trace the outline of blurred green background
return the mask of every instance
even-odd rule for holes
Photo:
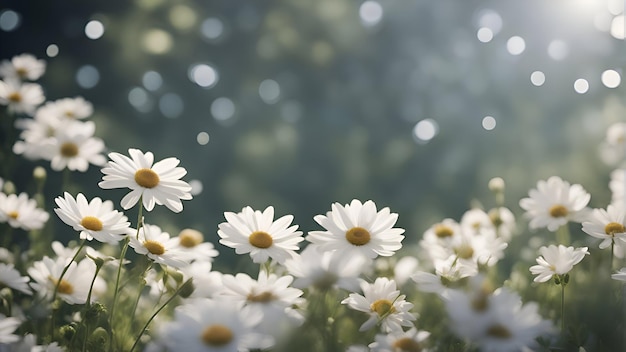
[[[592,195],[591,206],[604,207],[609,201],[608,179],[611,168],[598,155],[607,126],[625,118],[624,86],[619,80],[626,62],[622,0],[481,1],[425,0],[408,1],[286,0],[282,1],[178,0],[79,1],[5,0],[0,3],[0,47],[2,59],[29,52],[48,61],[47,72],[40,81],[49,100],[80,95],[94,104],[97,133],[112,151],[124,153],[131,147],[153,152],[157,160],[174,155],[189,172],[185,179],[194,185],[195,199],[184,203],[185,209],[180,215],[159,208],[146,219],[174,232],[184,227],[195,227],[217,244],[216,230],[224,211],[239,211],[247,204],[259,210],[274,204],[278,216],[291,213],[304,232],[319,229],[312,216],[328,211],[332,202],[348,203],[352,199],[371,200],[400,214],[398,226],[407,229],[407,244],[415,244],[427,227],[445,217],[459,218],[476,198],[487,207],[495,205],[486,186],[489,179],[498,175],[507,181],[507,203],[518,216],[522,213],[517,203],[540,180],[556,174],[573,183],[581,183]],[[89,197],[99,196],[118,202],[126,190],[105,191],[96,188],[101,175],[97,167],[71,177]],[[54,174],[46,187],[51,198],[63,193]],[[33,163],[22,162],[23,173],[32,170]],[[221,254],[232,252],[219,247]]]

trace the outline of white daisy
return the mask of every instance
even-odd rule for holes
[[[45,73],[46,63],[44,60],[39,60],[34,56],[30,54],[22,54],[13,57],[11,61],[3,60],[0,64],[0,77],[7,79],[28,80],[33,81],[38,79]]]
[[[573,266],[579,263],[585,256],[590,254],[587,247],[581,247],[579,248],[551,245],[547,247],[543,246],[538,249],[541,255],[536,260],[538,264],[530,267],[530,270],[533,275],[539,275],[533,280],[536,282],[545,282],[550,280],[555,275],[562,275],[566,274],[573,269]]]
[[[83,172],[87,171],[89,164],[100,166],[106,164],[106,159],[102,154],[105,148],[104,142],[100,139],[93,136],[95,132],[95,124],[91,121],[77,123],[67,124],[65,128],[57,130],[54,138],[49,138],[44,141],[45,148],[44,159],[51,161],[51,168],[56,171],[60,171],[67,167],[70,170]]]
[[[14,333],[17,328],[23,323],[20,319],[13,317],[7,317],[0,313],[0,345],[13,343],[19,341],[20,337]]]
[[[474,208],[465,212],[462,217],[460,224],[464,231],[470,233],[479,234],[486,230],[491,231],[496,230],[491,219],[487,213],[483,210],[478,208]]]
[[[212,263],[205,261],[194,261],[189,266],[179,269],[183,274],[183,280],[185,281],[189,278],[193,278],[192,282],[194,289],[191,295],[186,299],[209,298],[215,298],[219,297],[221,292],[224,288],[222,281],[223,274],[217,271],[212,271]]]
[[[384,277],[378,277],[372,285],[364,281],[360,282],[363,295],[356,293],[351,293],[348,298],[342,300],[341,304],[346,304],[352,309],[367,313],[370,317],[366,322],[361,325],[359,331],[365,331],[370,329],[379,323],[383,332],[401,331],[403,327],[412,327],[416,316],[408,312],[413,306],[413,304],[405,301],[405,295],[400,295],[400,291],[397,290],[395,281]]]
[[[26,294],[33,294],[28,284],[30,280],[29,281],[29,277],[21,276],[20,272],[15,269],[13,264],[0,263],[0,284],[22,292]]]
[[[129,188],[133,190],[121,200],[121,204],[124,209],[130,209],[141,199],[146,210],[151,211],[155,204],[164,205],[169,209],[177,213],[183,210],[182,200],[191,200],[191,185],[179,179],[187,173],[185,169],[177,166],[180,161],[172,156],[153,164],[154,158],[152,152],[143,153],[137,149],[129,149],[130,158],[118,153],[109,153],[110,162],[101,170],[105,175],[99,185],[102,189]]]
[[[619,281],[625,281],[626,283],[626,267],[623,267],[625,268],[621,268],[617,273],[611,275],[612,278]]]
[[[423,352],[427,352],[428,350],[424,348],[424,341],[430,336],[430,332],[417,330],[414,326],[407,331],[395,331],[388,334],[376,334],[375,341],[368,346],[372,352],[411,352],[416,351]]]
[[[13,147],[13,152],[30,160],[35,160],[44,159],[50,152],[49,150],[51,142],[47,141],[56,135],[58,131],[66,128],[71,128],[70,124],[77,123],[76,121],[62,120],[55,116],[40,113],[41,108],[37,110],[34,118],[24,118],[15,120],[15,127],[22,130],[20,134],[21,140],[16,141]]]
[[[588,217],[588,221],[583,222],[582,226],[582,230],[591,236],[603,240],[599,245],[599,249],[604,249],[610,246],[612,243],[619,246],[626,246],[626,212],[621,205],[609,205],[606,210],[604,209],[594,209],[592,215]]]
[[[45,211],[37,207],[37,202],[33,199],[29,199],[27,193],[21,193],[19,196],[14,194],[7,195],[3,193],[0,193],[0,222],[8,222],[11,227],[17,228],[21,228],[25,230],[32,230],[41,229],[49,218],[49,214]]]
[[[39,84],[31,83],[21,83],[17,81],[13,81],[9,80],[5,81],[0,80],[0,105],[4,105],[8,106],[9,110],[15,113],[24,113],[31,115],[34,113],[37,106],[44,102],[45,99],[43,91]]]
[[[103,201],[99,197],[93,198],[89,203],[82,193],[77,194],[76,199],[66,191],[63,197],[56,197],[55,202],[59,208],[55,208],[54,210],[58,217],[68,225],[73,227],[75,231],[80,231],[80,238],[89,240],[90,241],[94,238],[101,242],[115,244],[133,231],[130,228],[130,223],[125,215],[118,211],[113,209],[113,203],[109,200]]]
[[[169,233],[163,232],[159,226],[155,225],[144,224],[140,229],[137,236],[133,235],[129,236],[130,240],[129,245],[134,249],[136,253],[147,256],[155,262],[176,268],[180,268],[189,265],[191,257],[179,248],[179,238],[170,238]]]
[[[179,246],[182,251],[187,253],[187,254],[193,261],[212,262],[213,258],[219,255],[219,253],[211,242],[204,242],[204,236],[200,231],[193,229],[183,229],[176,238],[179,240]]]
[[[281,264],[287,259],[295,257],[299,242],[303,241],[302,232],[297,230],[297,225],[290,226],[293,219],[293,215],[286,215],[274,221],[274,209],[271,205],[262,212],[254,210],[247,206],[239,213],[227,212],[223,213],[227,221],[219,224],[218,234],[221,238],[219,242],[224,245],[235,249],[236,254],[249,253],[254,263],[264,263],[271,258]]]
[[[66,258],[60,257],[54,260],[46,256],[42,260],[35,262],[32,267],[28,269],[28,273],[34,281],[31,286],[35,292],[44,297],[51,298],[57,285],[58,285],[57,296],[69,304],[84,304],[86,300],[96,269],[95,263],[89,259],[84,259],[77,263],[72,261],[63,277],[59,282],[62,273],[68,262]],[[104,280],[100,282],[104,285]],[[95,296],[96,292],[91,293]]]
[[[533,229],[546,227],[550,231],[555,231],[560,227],[566,224],[570,221],[581,222],[585,220],[588,210],[586,207],[590,200],[590,194],[584,190],[582,186],[578,184],[571,185],[567,182],[556,176],[552,176],[547,181],[539,180],[536,188],[529,191],[529,198],[521,199],[519,203],[522,208],[527,211],[525,215],[530,219],[529,227]]]
[[[472,277],[478,274],[478,269],[476,265],[466,263],[458,260],[457,255],[453,255],[443,260],[434,260],[435,273],[433,274],[428,272],[418,271],[411,276],[411,279],[416,282],[418,290],[424,292],[435,293],[445,298],[448,293],[448,286],[452,285],[463,278]]]
[[[41,107],[37,113],[51,114],[61,119],[79,120],[87,118],[93,114],[93,105],[81,97],[76,97],[74,98],[65,98],[46,103],[43,107]]]
[[[613,204],[623,206],[621,207],[626,208],[626,169],[616,169],[611,174],[611,180],[609,184],[612,194],[612,199],[611,203]]]
[[[376,256],[390,256],[402,247],[404,229],[393,227],[399,216],[395,213],[390,213],[388,206],[377,212],[375,203],[370,200],[363,203],[356,199],[344,206],[338,203],[332,204],[332,210],[325,215],[318,215],[314,217],[315,221],[326,229],[326,231],[311,231],[305,239],[320,246],[322,251],[334,251],[339,255],[345,256],[362,255],[373,260]]]
[[[226,352],[247,351],[251,349],[263,349],[271,347],[274,343],[272,339],[256,332],[253,328],[261,322],[262,317],[261,313],[246,309],[242,309],[234,303],[206,299],[194,301],[190,304],[177,307],[174,313],[174,320],[161,326],[158,337],[171,351],[202,352]]]
[[[502,238],[506,241],[510,241],[516,229],[516,220],[514,215],[511,210],[505,207],[496,207],[498,208],[493,208],[488,211],[488,215],[492,223],[496,230],[497,236]]]

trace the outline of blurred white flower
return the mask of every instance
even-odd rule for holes
[[[23,118],[15,120],[15,127],[22,130],[20,134],[21,140],[16,141],[13,147],[13,152],[26,158],[32,160],[44,159],[49,153],[47,149],[50,143],[48,141],[49,138],[54,138],[59,130],[65,129],[67,125],[74,123],[80,123],[76,121],[62,120],[55,116],[40,113],[41,108],[37,110],[34,118]]]
[[[435,270],[435,274],[421,271],[414,273],[410,278],[416,282],[418,290],[424,292],[435,293],[443,297],[447,297],[448,285],[453,284],[463,278],[475,276],[478,272],[477,266],[463,261],[459,261],[456,255],[451,255],[445,259],[438,259],[434,261]]]
[[[3,60],[0,64],[0,77],[5,79],[28,80],[33,81],[39,79],[44,74],[46,67],[46,62],[43,60],[39,60],[31,54],[22,54],[13,57],[11,60]]]
[[[89,203],[83,194],[79,193],[75,199],[71,194],[65,192],[63,197],[56,197],[55,202],[59,208],[55,208],[54,211],[60,219],[75,230],[80,232],[80,238],[90,240],[95,239],[101,242],[115,244],[127,235],[131,234],[130,223],[127,218],[123,213],[113,209],[113,204],[110,200],[103,201],[98,197],[93,198]]]
[[[474,208],[465,212],[462,217],[460,224],[464,232],[471,234],[480,234],[485,231],[494,231],[495,227],[491,220],[490,216],[483,210],[478,208]]]
[[[361,287],[363,295],[356,293],[351,293],[348,298],[341,301],[341,304],[346,304],[352,309],[364,312],[370,316],[368,320],[360,326],[359,331],[366,331],[378,324],[382,325],[380,330],[386,333],[394,331],[402,331],[404,327],[413,327],[412,321],[416,320],[416,316],[408,311],[413,307],[412,303],[406,302],[405,295],[400,295],[400,291],[396,289],[396,285],[395,281],[384,277],[378,277],[373,284],[361,280]]]
[[[612,278],[619,281],[623,281],[626,282],[626,267],[623,267],[625,268],[621,268],[617,273],[611,275]]]
[[[99,138],[93,137],[95,130],[95,124],[91,121],[77,123],[66,124],[63,129],[58,129],[54,137],[46,139],[42,144],[44,145],[43,158],[51,161],[51,166],[53,170],[60,171],[67,167],[70,170],[83,172],[87,171],[89,164],[100,166],[106,164],[106,159],[102,154],[105,149],[105,143]]]
[[[152,152],[143,153],[139,150],[130,148],[129,152],[130,158],[118,153],[112,153],[108,154],[111,161],[101,170],[104,175],[99,185],[102,189],[129,188],[133,190],[121,200],[121,204],[124,209],[130,209],[141,199],[146,210],[151,211],[155,204],[164,205],[169,209],[177,213],[182,211],[183,207],[181,200],[188,200],[192,198],[190,192],[192,187],[187,183],[179,179],[188,173],[184,168],[176,166],[181,162],[176,158],[170,157],[153,164],[154,158]]]
[[[555,275],[562,275],[566,274],[573,269],[573,266],[581,262],[585,255],[590,254],[587,247],[573,248],[575,247],[567,247],[563,245],[551,245],[547,247],[544,246],[538,249],[541,255],[536,260],[538,264],[533,266],[529,269],[533,275],[539,275],[533,280],[536,282],[545,282],[550,280]]]
[[[45,345],[38,345],[36,336],[32,334],[28,334],[17,343],[13,344],[12,346],[11,352],[64,352],[66,351],[63,347],[59,346],[57,342],[53,342],[49,344]]]
[[[28,284],[30,280],[27,276],[21,276],[20,272],[14,268],[13,264],[0,263],[0,284],[22,292],[29,295],[33,294]]]
[[[415,273],[419,265],[419,261],[413,256],[407,255],[398,260],[393,267],[394,279],[399,287],[401,287],[409,280],[413,273]]]
[[[76,97],[74,98],[64,98],[49,102],[48,102],[38,109],[37,115],[47,115],[62,120],[78,120],[87,118],[93,114],[93,105],[81,97]]]
[[[236,254],[249,253],[254,263],[265,263],[270,258],[281,264],[286,260],[295,257],[299,242],[303,241],[302,232],[297,230],[297,225],[290,226],[293,219],[293,215],[286,215],[274,221],[274,209],[271,205],[262,212],[254,210],[247,205],[240,213],[227,212],[223,213],[227,221],[219,224],[218,234],[221,238],[219,242],[224,245],[235,249]]]
[[[582,222],[582,230],[591,236],[602,240],[599,245],[599,249],[605,249],[613,244],[619,246],[626,246],[626,210],[620,205],[609,205],[606,210],[604,209],[594,209],[592,214],[588,217],[588,221]]]
[[[453,219],[447,218],[431,226],[425,231],[419,244],[421,247],[433,261],[438,259],[447,258],[450,254],[447,249],[450,248],[453,239],[461,236],[461,226]]]
[[[137,236],[133,235],[128,236],[130,240],[129,245],[134,249],[137,254],[144,255],[151,259],[155,262],[176,268],[180,268],[189,265],[191,258],[188,254],[181,250],[179,246],[179,239],[175,237],[171,239],[169,233],[162,231],[158,225],[143,224],[139,230]]]
[[[429,351],[424,346],[424,341],[430,336],[430,332],[417,330],[415,327],[413,327],[407,331],[394,331],[387,334],[377,334],[373,343],[368,345],[372,352],[409,352],[416,351],[425,352]]]
[[[326,231],[311,231],[305,239],[315,244],[323,251],[334,251],[336,255],[346,256],[361,255],[371,259],[381,256],[391,256],[402,247],[403,234],[405,230],[400,228],[393,228],[399,216],[395,213],[391,213],[387,206],[378,212],[375,203],[370,200],[363,203],[355,199],[351,203],[343,206],[339,203],[332,204],[332,210],[325,215],[318,215],[314,217],[315,221],[326,229]]]
[[[610,189],[612,193],[612,199],[611,203],[622,207],[626,209],[626,169],[616,169],[611,174],[611,179],[609,185]]]
[[[511,210],[505,207],[497,207],[489,210],[488,215],[490,219],[496,230],[497,236],[503,238],[503,240],[507,242],[510,241],[516,229],[516,220],[514,215]]]
[[[552,176],[546,181],[542,180],[538,181],[537,188],[529,191],[529,198],[525,198],[520,200],[519,204],[526,212],[525,216],[531,219],[529,225],[531,229],[536,229],[545,227],[550,231],[555,231],[560,227],[566,224],[570,221],[577,222],[581,222],[585,220],[589,210],[586,207],[590,200],[591,196],[581,185],[577,184],[571,185],[567,182],[556,176]]]
[[[182,229],[176,238],[179,240],[179,248],[189,256],[192,261],[212,262],[213,258],[219,255],[219,254],[212,242],[205,242],[203,234],[196,229]]]
[[[4,105],[8,106],[8,109],[14,113],[24,113],[31,115],[34,113],[37,106],[44,102],[45,98],[41,87],[39,84],[31,83],[21,83],[18,81],[9,80],[5,81],[0,80],[0,105]]]
[[[179,269],[183,274],[183,279],[184,281],[189,278],[193,278],[193,283],[194,289],[191,295],[186,299],[188,300],[200,298],[218,298],[224,287],[222,281],[223,274],[217,271],[212,271],[212,263],[205,261],[194,261],[189,266]]]
[[[37,207],[37,202],[33,199],[29,199],[27,193],[22,193],[18,195],[13,194],[7,195],[3,193],[0,193],[0,222],[8,222],[11,227],[16,228],[21,228],[25,230],[32,230],[41,229],[49,218],[49,214],[45,211]]]
[[[8,344],[19,341],[20,337],[14,333],[17,329],[23,322],[19,319],[14,317],[7,317],[0,313],[0,345],[4,344]]]

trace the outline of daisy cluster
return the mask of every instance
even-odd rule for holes
[[[626,253],[625,164],[610,173],[611,202],[605,208],[590,209],[591,196],[581,184],[572,184],[555,175],[540,181],[518,204],[531,231],[522,231],[516,210],[505,206],[505,181],[497,177],[488,182],[495,199],[493,208],[471,207],[458,219],[444,218],[428,227],[414,246],[404,245],[405,230],[396,226],[399,215],[371,200],[332,203],[325,213],[312,217],[320,227],[303,232],[292,215],[278,214],[273,206],[227,211],[215,232],[221,245],[241,256],[243,270],[217,271],[213,265],[219,252],[200,230],[174,227],[150,213],[159,205],[175,213],[183,212],[183,201],[192,200],[191,187],[183,178],[188,174],[175,156],[157,160],[153,153],[131,148],[125,153],[111,152],[104,156],[104,143],[94,136],[95,124],[82,120],[94,113],[92,105],[80,97],[45,103],[41,87],[32,82],[45,72],[45,62],[22,54],[0,65],[0,101],[11,125],[3,127],[3,137],[15,130],[22,131],[2,156],[4,168],[0,185],[0,224],[3,234],[0,250],[0,351],[237,351],[266,350],[411,352],[416,351],[471,351],[586,350],[619,349],[620,344],[610,338],[619,334],[618,323],[593,329],[579,303],[596,296],[572,292],[607,292],[600,300],[609,312],[620,311],[618,281],[626,281],[626,267],[616,271]],[[49,160],[51,171],[84,172],[91,164],[100,167],[102,197],[90,197],[80,192],[69,192],[65,183],[49,205],[42,194],[47,172],[41,165],[33,169],[36,194],[16,193],[12,163],[17,155],[30,161]],[[620,153],[626,136],[626,125],[619,123],[609,127],[602,152]],[[75,239],[66,244],[53,240],[50,214],[65,231],[75,231]],[[118,202],[106,198],[109,189],[129,190]]]

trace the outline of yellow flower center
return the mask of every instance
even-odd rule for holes
[[[72,294],[74,291],[73,285],[67,281],[62,279],[60,282],[57,280],[51,277],[49,277],[49,279],[55,286],[59,285],[58,286],[57,292],[61,294]]]
[[[223,346],[229,343],[233,338],[233,334],[232,330],[228,327],[220,324],[215,324],[207,327],[203,330],[201,337],[202,341],[207,345],[215,347]]]
[[[392,302],[386,299],[381,299],[374,301],[370,306],[371,311],[373,311],[377,313],[379,317],[395,312],[395,307],[394,307]]]
[[[74,157],[79,154],[79,150],[78,146],[74,143],[70,142],[64,142],[60,147],[60,152],[62,156],[69,158]]]
[[[549,210],[549,213],[551,217],[555,218],[564,217],[568,215],[568,209],[564,206],[559,204],[555,204],[557,205],[553,205]]]
[[[28,72],[28,70],[27,69],[23,67],[18,67],[20,68],[16,68],[16,74],[21,77],[23,78],[27,76]]]
[[[437,224],[434,228],[434,232],[438,238],[444,238],[453,236],[454,233],[452,229],[448,226],[441,224]]]
[[[262,303],[267,303],[275,299],[275,297],[272,292],[267,291],[259,294],[256,294],[252,293],[248,294],[247,299],[249,302]]]
[[[263,249],[268,248],[273,245],[273,241],[272,236],[267,233],[268,232],[260,231],[254,231],[249,237],[249,242],[252,246]]]
[[[370,241],[371,237],[369,231],[361,227],[353,227],[346,232],[345,236],[347,241],[352,244],[356,246],[361,246],[366,244]]]
[[[98,218],[91,216],[86,216],[81,220],[81,224],[85,229],[93,231],[98,231],[102,230],[103,226],[103,224]]]
[[[16,211],[11,211],[6,215],[9,217],[13,219],[17,219],[19,215],[20,214]]]
[[[179,237],[179,242],[181,246],[188,248],[192,248],[202,243],[203,241],[203,235],[199,231],[191,229],[185,229],[180,232]]]
[[[605,227],[605,233],[608,235],[613,236],[617,233],[622,233],[626,232],[626,229],[624,225],[619,223],[613,222],[609,222]]]
[[[150,169],[145,168],[141,168],[135,172],[134,179],[137,184],[142,187],[147,188],[152,188],[156,187],[159,183],[160,179],[157,173]]]
[[[398,350],[404,352],[420,352],[422,349],[419,343],[412,339],[407,337],[396,340],[393,344],[394,351]]]
[[[143,242],[144,247],[152,254],[159,255],[161,255],[165,253],[165,248],[160,242],[152,240],[147,240]]]
[[[20,93],[16,92],[13,92],[9,94],[7,98],[10,102],[18,103],[22,101],[22,97]]]
[[[66,110],[64,114],[66,117],[71,119],[75,117],[75,115],[73,111],[71,110]]]
[[[500,227],[503,223],[503,221],[499,213],[499,210],[497,209],[492,209],[488,214],[490,219],[492,223],[495,227]]]
[[[470,259],[474,256],[474,251],[472,247],[471,246],[466,244],[462,244],[454,249],[455,253],[459,258],[464,259]]]
[[[481,312],[485,311],[488,307],[488,296],[485,294],[479,293],[476,297],[471,300],[471,307],[472,307],[474,311]]]
[[[487,329],[487,335],[493,337],[503,339],[507,339],[511,337],[512,335],[510,331],[504,326],[500,324],[496,324],[491,326]]]

